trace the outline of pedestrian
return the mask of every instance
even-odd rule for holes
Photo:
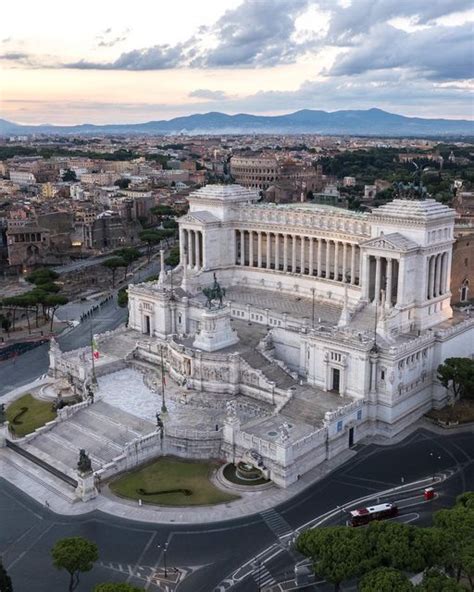
[[[46,499],[45,502],[45,507],[48,509],[50,509],[50,505],[48,501]]]
[[[142,504],[142,500],[141,497],[138,501],[138,504],[141,508]]]

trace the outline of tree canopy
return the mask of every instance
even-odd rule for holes
[[[447,358],[443,363],[438,366],[437,375],[442,385],[446,388],[452,388],[455,398],[464,397],[474,398],[474,360],[468,358],[455,357]]]
[[[68,591],[72,592],[78,587],[81,573],[91,571],[95,563],[98,559],[98,549],[96,544],[88,540],[81,537],[71,537],[58,540],[51,551],[54,566],[58,569],[67,571],[70,577]]]
[[[359,584],[358,589],[359,592],[410,592],[416,590],[406,575],[396,569],[384,567],[380,567],[370,572],[363,576]]]

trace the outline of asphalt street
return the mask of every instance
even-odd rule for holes
[[[17,358],[12,358],[0,362],[0,398],[13,389],[29,383],[48,371],[48,344],[45,344],[23,354]],[[101,333],[115,328],[125,321],[127,316],[127,309],[118,307],[115,297],[92,315],[92,325],[94,333]],[[61,348],[66,351],[90,345],[91,320],[87,320],[72,329],[66,330],[58,339]],[[153,261],[135,274],[132,281],[142,281],[145,277],[159,272],[159,262]]]
[[[453,471],[453,476],[438,488],[440,495],[433,503],[411,506],[402,511],[408,521],[421,524],[430,524],[432,510],[451,505],[460,492],[474,489],[474,435],[470,433],[439,436],[420,429],[402,443],[386,447],[371,445],[362,447],[354,458],[327,477],[288,502],[277,507],[272,516],[260,514],[219,524],[191,526],[153,525],[121,519],[95,512],[82,517],[68,517],[55,515],[42,505],[24,495],[0,478],[0,553],[15,585],[15,591],[48,592],[61,592],[65,589],[66,575],[55,570],[51,563],[49,552],[57,539],[67,536],[84,536],[98,543],[101,561],[82,580],[77,592],[89,592],[95,583],[106,581],[129,581],[150,590],[177,590],[181,592],[207,592],[230,589],[237,592],[256,592],[258,577],[273,582],[283,581],[291,575],[297,556],[285,550],[275,560],[245,572],[246,577],[232,579],[234,575],[244,573],[240,567],[278,541],[279,524],[286,524],[295,529],[330,510],[363,496],[372,495],[375,502],[378,493],[400,484],[431,476],[435,472]],[[165,588],[162,568],[164,561],[162,545],[168,542],[167,561],[169,587]],[[182,576],[178,588],[170,583],[178,568]]]

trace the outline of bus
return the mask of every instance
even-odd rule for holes
[[[396,517],[399,512],[398,508],[395,504],[387,503],[386,503],[373,506],[355,509],[349,513],[349,524],[352,526],[358,526],[367,524],[372,521],[377,520],[381,520]]]

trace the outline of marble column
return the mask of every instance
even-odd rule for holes
[[[448,253],[444,252],[441,257],[441,268],[440,289],[440,294],[445,294],[446,292],[446,278],[447,258],[447,254]]]
[[[356,256],[355,258],[356,252],[356,245],[353,243],[351,246],[351,273],[350,282],[353,286],[355,284],[356,260]]]
[[[266,248],[266,268],[269,269],[271,268],[271,233],[267,231],[266,236],[266,241],[267,239]]]
[[[388,257],[387,262],[387,269],[386,292],[386,299],[385,303],[387,308],[391,308],[392,304],[392,259]]]
[[[397,301],[397,305],[404,305],[404,293],[405,271],[405,258],[401,257],[399,261],[398,270],[398,280]]]
[[[245,265],[245,232],[243,229],[241,232],[241,254],[240,265],[243,266]]]
[[[328,279],[330,278],[330,250],[331,252],[330,241],[327,239],[325,239],[326,247],[326,263],[325,278]]]
[[[300,253],[300,272],[301,274],[305,274],[305,248],[306,240],[304,236],[301,236],[300,239],[301,243],[300,248],[301,246]]]
[[[322,273],[322,269],[321,271],[322,265],[322,239],[318,238],[317,241],[318,246],[317,261],[317,277],[321,277]]]
[[[254,232],[250,230],[249,233],[249,265],[250,267],[254,267],[254,242],[253,238]]]
[[[441,254],[439,254],[435,256],[435,272],[434,293],[434,297],[436,297],[440,295],[440,287],[441,265]]]
[[[339,241],[335,240],[334,255],[334,280],[338,282],[339,274]]]
[[[200,269],[201,265],[201,259],[200,238],[200,233],[199,231],[195,231],[195,255],[196,253],[195,262],[195,267],[196,269]]]
[[[279,237],[280,237],[279,233],[275,233],[275,251],[274,255],[275,259],[275,270],[279,270],[279,259],[280,255],[279,250]]]
[[[190,230],[188,230],[188,237],[189,257],[188,267],[192,268],[194,267],[195,256],[194,249],[194,236],[193,238],[194,231]]]
[[[291,268],[292,273],[296,273],[296,252],[297,236],[293,234],[292,237],[292,270]]]
[[[285,273],[288,269],[288,235],[284,233],[283,248],[283,270]]]
[[[313,237],[309,237],[309,275],[313,277],[314,265],[314,241]]]
[[[179,230],[179,237],[180,257],[180,264],[183,265],[183,255],[185,251],[186,248],[185,243],[185,231],[184,229],[180,227]]]
[[[428,299],[432,299],[434,295],[434,266],[435,268],[434,261],[434,256],[429,257],[429,266],[428,287]]]
[[[258,268],[262,268],[262,233],[261,231],[257,231],[257,239],[258,237],[257,246],[257,264]]]
[[[376,303],[379,303],[380,299],[381,279],[381,258],[378,256],[375,257],[376,262],[375,275],[375,288],[374,299]]]

